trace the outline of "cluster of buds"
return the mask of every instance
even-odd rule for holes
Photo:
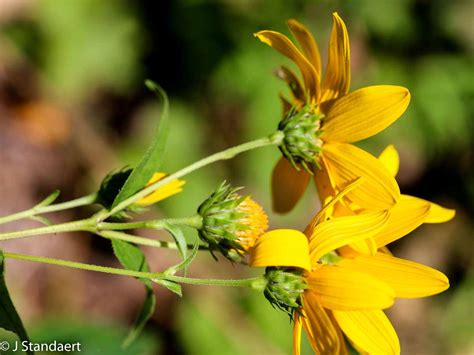
[[[321,128],[321,121],[324,116],[315,112],[308,104],[300,108],[292,107],[285,116],[279,123],[278,129],[284,133],[284,138],[282,143],[279,147],[282,153],[288,160],[292,164],[295,169],[299,170],[300,164],[307,172],[312,173],[311,167],[315,164],[321,151],[322,141],[319,137],[322,133]]]
[[[257,238],[267,230],[268,226],[268,218],[262,207],[248,196],[243,196],[236,193],[242,188],[235,188],[224,182],[198,208],[198,213],[202,218],[202,226],[199,230],[200,238],[209,245],[211,253],[217,250],[227,258],[232,261],[240,261],[244,253],[253,247]]]

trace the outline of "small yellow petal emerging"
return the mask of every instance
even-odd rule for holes
[[[394,145],[388,145],[379,156],[378,159],[387,169],[391,174],[394,178],[397,174],[399,169],[399,156],[398,152],[395,148]]]
[[[298,231],[289,229],[278,229],[263,234],[257,241],[255,245],[251,250],[250,259],[250,265],[256,267],[279,266],[298,267],[309,271],[311,268],[309,254],[308,240],[304,234]]]
[[[237,222],[248,227],[248,229],[240,230],[235,233],[238,238],[238,242],[246,252],[252,247],[253,247],[258,237],[262,235],[268,228],[268,217],[267,215],[261,206],[249,197],[248,197],[237,207],[237,211],[245,213],[245,217],[239,219]]]
[[[136,202],[136,205],[147,206],[155,203],[165,199],[182,191],[182,187],[186,182],[182,180],[174,179],[143,198]],[[167,174],[160,172],[156,172],[149,181],[146,186],[148,186],[164,178]]]
[[[373,136],[386,128],[401,116],[408,106],[410,99],[410,93],[406,88],[397,86],[382,85],[366,87],[352,92],[335,101],[327,113],[323,123],[323,130],[322,139],[326,141],[335,142],[355,142]]]
[[[349,339],[360,352],[377,355],[396,355],[400,354],[400,346],[398,337],[393,327],[383,311],[376,310],[370,311],[334,311],[333,313],[340,327]]]

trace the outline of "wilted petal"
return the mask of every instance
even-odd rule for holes
[[[278,162],[273,171],[272,178],[272,192],[273,208],[275,212],[282,213],[287,213],[295,206],[305,191],[310,179],[310,174],[303,169],[297,171],[290,163],[287,159],[282,157]]]
[[[303,55],[293,43],[286,36],[274,31],[265,30],[257,33],[255,35],[259,40],[273,48],[288,58],[295,62],[295,63],[299,68],[302,74],[305,84],[306,89],[312,98],[317,102],[319,99],[319,76],[314,67]]]

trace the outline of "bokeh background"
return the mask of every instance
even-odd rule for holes
[[[59,187],[62,202],[95,191],[103,176],[111,170],[137,163],[161,114],[159,104],[144,87],[143,80],[150,77],[164,87],[171,99],[171,131],[164,168],[171,172],[215,151],[273,132],[282,113],[277,93],[286,91],[283,83],[271,74],[278,65],[289,62],[251,36],[259,29],[273,29],[289,34],[284,21],[293,17],[305,23],[315,34],[325,59],[331,26],[331,11],[338,11],[349,28],[352,56],[352,89],[373,84],[392,84],[409,87],[413,100],[403,118],[379,135],[360,144],[375,155],[392,142],[401,153],[401,167],[398,179],[403,192],[426,198],[457,210],[456,220],[440,225],[426,225],[391,246],[394,253],[440,269],[448,275],[452,285],[447,292],[432,298],[400,301],[388,312],[400,337],[403,354],[474,354],[473,326],[474,306],[473,242],[474,182],[472,142],[474,133],[473,96],[474,2],[467,0],[386,0],[320,1],[198,0],[161,1],[89,0],[0,0],[0,216],[27,208]],[[84,354],[284,354],[291,352],[291,325],[286,315],[271,308],[263,297],[249,290],[185,286],[183,299],[157,287],[158,307],[140,339],[125,352],[119,346],[145,295],[141,284],[137,280],[8,260],[6,277],[14,300],[34,341],[82,341]],[[184,193],[160,204],[150,215],[182,217],[193,214],[199,203],[224,179],[241,186],[270,212],[269,178],[279,150],[267,147],[189,175]],[[2,243],[3,250],[116,266],[109,243],[91,235],[77,233],[38,237]],[[189,272],[194,277],[246,277],[257,272],[222,261],[218,265],[208,254],[201,254]],[[313,186],[295,211],[284,217],[270,214],[272,227],[303,228],[318,206]],[[160,270],[177,261],[175,252],[145,249],[153,270]],[[59,222],[88,216],[93,210],[86,208],[55,214],[50,219]],[[5,230],[37,226],[38,222],[24,221],[0,227]],[[306,343],[305,353],[311,353]]]

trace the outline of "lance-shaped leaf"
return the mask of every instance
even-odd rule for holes
[[[126,269],[136,271],[149,272],[149,267],[146,261],[145,255],[143,253],[139,248],[134,245],[124,241],[114,239],[112,242],[114,252],[117,258]],[[145,285],[146,295],[145,300],[141,309],[138,314],[136,319],[128,335],[125,339],[122,345],[125,348],[129,346],[137,337],[144,327],[146,323],[154,313],[156,302],[156,298],[154,294],[151,280],[143,278],[138,279]]]
[[[164,273],[167,275],[173,275],[177,273],[178,271],[183,270],[186,274],[186,268],[189,266],[196,256],[198,252],[199,248],[199,240],[196,240],[190,255],[187,256],[182,262],[167,269]]]
[[[165,148],[168,136],[169,126],[169,102],[165,91],[159,86],[148,79],[145,83],[147,87],[157,95],[163,102],[163,108],[159,123],[151,143],[138,165],[133,170],[113,202],[112,207],[113,208],[126,199],[144,187],[153,175],[159,168],[162,162]]]
[[[17,334],[21,341],[29,341],[28,336],[20,318],[10,297],[6,284],[4,276],[4,257],[2,252],[0,249],[0,327],[6,330],[11,331]],[[27,354],[31,355],[35,354],[31,351],[27,351]]]
[[[173,224],[166,223],[164,227],[172,236],[176,243],[179,252],[183,260],[185,260],[187,255],[187,242],[182,230],[179,226],[171,225]]]

